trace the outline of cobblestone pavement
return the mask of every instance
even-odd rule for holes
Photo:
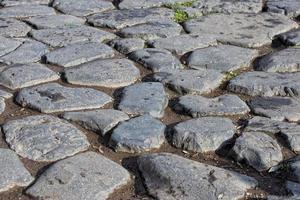
[[[300,200],[300,194],[300,84],[300,0],[292,0],[115,0],[0,0],[0,139],[0,200],[28,200],[41,199],[64,200],[227,200],[264,199],[275,200]]]

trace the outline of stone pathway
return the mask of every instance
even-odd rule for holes
[[[27,200],[44,199],[67,200],[99,200],[242,200],[259,199],[300,200],[300,1],[298,0],[249,0],[245,1],[223,0],[13,0],[0,0],[0,200]]]

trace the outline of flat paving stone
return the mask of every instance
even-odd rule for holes
[[[3,125],[3,132],[5,135],[5,140],[15,152],[21,156],[35,161],[46,162],[54,161],[59,160],[85,150],[89,147],[89,143],[85,135],[81,131],[71,124],[66,121],[53,116],[47,115],[39,115],[35,116],[31,116],[20,119],[14,120],[9,121]]]
[[[300,59],[299,61],[300,55],[300,48],[289,48],[270,54],[269,54],[265,56],[261,59],[260,60],[257,67],[256,66],[256,70],[260,71],[273,72],[295,72],[300,71]]]
[[[104,0],[88,0],[90,1],[82,0],[54,0],[53,3],[53,7],[63,13],[72,15],[77,16],[87,16],[96,13],[105,11],[110,10],[115,8],[112,3],[112,2]]]
[[[286,15],[290,17],[297,18],[299,15],[300,17],[300,2],[297,0],[287,0],[283,1],[279,0],[268,0],[266,3],[266,7],[268,12],[271,12],[278,13]]]
[[[0,97],[5,98],[3,99],[8,99],[14,96],[13,95],[13,94],[9,92],[2,90],[0,90]]]
[[[22,162],[19,159],[16,153],[8,149],[1,148],[0,151],[0,192],[8,191],[10,189],[14,187],[25,187],[29,185],[34,179],[29,172],[24,166]]]
[[[11,52],[18,48],[22,43],[21,41],[8,38],[0,36],[0,56],[2,56]]]
[[[244,162],[252,167],[258,171],[264,171],[278,164],[283,160],[283,156],[279,145],[275,139],[268,135],[262,132],[244,132],[241,136],[237,138],[235,144],[231,150],[231,154],[237,162]]]
[[[49,4],[51,0],[2,0],[0,3],[0,5],[7,6],[26,5],[24,4],[28,5],[32,5],[36,4],[47,5]]]
[[[202,163],[194,161],[169,153],[157,153],[140,156],[137,161],[138,167],[143,177],[145,185],[149,194],[159,200],[171,199],[190,200],[216,200],[221,198],[224,199],[237,200],[243,198],[247,190],[253,188],[257,185],[257,181],[253,178],[234,172]],[[225,183],[231,183],[229,184],[223,184]]]
[[[13,90],[40,84],[57,80],[61,77],[55,72],[51,70],[44,65],[36,63],[31,63],[29,64],[15,64],[7,67],[3,70],[0,73],[0,85],[1,85]]]
[[[134,9],[143,8],[156,7],[160,7],[168,4],[172,4],[181,3],[190,2],[190,0],[138,0],[140,1],[132,0],[124,0],[118,4],[118,7],[121,9]]]
[[[0,36],[9,37],[23,37],[27,35],[31,30],[31,29],[32,28],[25,23],[17,20],[15,19],[10,18],[6,19],[0,19]]]
[[[225,72],[237,70],[243,68],[250,67],[251,64],[254,58],[258,56],[258,51],[256,50],[249,49],[228,45],[218,45],[220,46],[210,47],[195,50],[191,54],[187,59],[187,63],[188,67],[195,69],[203,68],[208,69],[212,69],[219,70]]]
[[[282,121],[296,121],[300,120],[300,102],[299,100],[295,98],[285,97],[256,97],[250,101],[249,105],[252,111],[256,114],[268,117],[275,120]]]
[[[47,63],[49,63],[60,66],[65,67],[70,67],[82,64],[93,60],[106,58],[113,57],[115,54],[114,50],[110,47],[104,44],[103,44],[96,42],[81,42],[73,44],[55,50],[48,53],[44,56]]]
[[[141,64],[145,67],[155,72],[170,70],[175,69],[183,69],[184,67],[181,63],[176,57],[172,55],[172,53],[166,50],[162,49],[150,48],[145,48],[147,49],[143,49],[132,52],[129,56],[130,59],[135,61]]]
[[[145,115],[130,119],[129,121],[123,122],[115,128],[113,132],[109,143],[115,151],[120,152],[138,153],[143,152],[149,151],[153,149],[157,149],[164,143],[165,139],[164,132],[166,127],[163,123],[149,115]]]
[[[142,49],[145,47],[145,41],[139,38],[125,38],[123,39],[117,39],[113,40],[108,44],[111,46],[121,53],[123,54],[127,54],[137,50]]]
[[[60,85],[56,83],[50,83],[30,88],[22,89],[16,97],[16,102],[22,106],[32,108],[44,113],[51,113],[56,112],[71,111],[89,109],[94,109],[103,107],[106,104],[111,102],[112,98],[106,94],[100,91],[94,89],[88,88],[75,88],[67,87]]]
[[[229,15],[225,14],[215,14],[209,15],[195,19],[191,19],[183,24],[186,31],[193,34],[202,33],[211,34],[217,37],[218,41],[239,46],[248,47],[260,47],[267,44],[271,43],[274,36],[288,31],[299,26],[299,25],[285,16],[276,14],[264,13],[260,14],[233,14]]]
[[[86,111],[74,112],[70,112],[64,113],[63,118],[73,122],[77,123],[87,130],[91,130],[104,136],[111,130],[121,122],[125,121],[130,119],[129,116],[121,111],[110,109],[98,109],[100,110]]]
[[[118,105],[118,109],[129,114],[136,115],[149,114],[154,117],[158,118],[162,118],[164,115],[164,110],[168,104],[168,98],[164,88],[161,83],[151,82],[144,83],[139,83],[126,87],[123,92],[120,104]]]
[[[300,73],[283,73],[261,72],[246,72],[232,79],[231,79],[227,87],[229,91],[242,94],[253,96],[300,96]]]
[[[79,200],[86,199],[93,200],[106,199],[117,189],[127,184],[131,180],[129,172],[120,165],[110,160],[99,154],[92,152],[86,152],[53,164],[39,177],[35,183],[26,190],[26,193],[34,197],[42,199],[47,198],[61,200]]]
[[[172,145],[178,148],[181,148],[185,150],[189,150],[195,152],[199,152],[203,153],[204,152],[215,151],[221,148],[227,141],[231,139],[235,133],[235,127],[231,120],[226,118],[216,117],[204,117],[202,118],[193,119],[181,122],[174,127],[172,135]]]
[[[283,44],[291,46],[299,46],[300,44],[300,29],[297,29],[284,33],[277,35],[276,38],[278,38]]]
[[[134,64],[133,62],[124,58],[125,59],[117,59],[97,60],[83,64],[73,68],[65,69],[65,77],[67,81],[72,84],[91,86],[98,86],[111,88],[115,88],[127,86],[134,83],[140,76],[140,72],[138,68]]]
[[[5,110],[6,107],[5,100],[3,97],[0,97],[0,114],[2,114]]]
[[[102,30],[87,26],[80,26],[80,27],[58,28],[47,29],[39,30],[33,30],[30,32],[33,38],[37,40],[47,44],[53,47],[61,47],[79,42],[102,42],[106,40],[110,40],[115,38],[116,36],[113,34]]]
[[[150,8],[148,9],[133,9],[115,10],[107,12],[94,14],[88,17],[88,22],[97,27],[105,27],[114,29],[118,29],[126,27],[144,23],[152,21],[159,21],[169,19],[171,20],[173,16],[174,12],[172,10],[164,8]]]
[[[24,18],[36,16],[54,15],[56,14],[54,9],[50,7],[42,5],[17,5],[15,6],[11,6],[0,9],[0,18]]]
[[[155,73],[153,76],[153,80],[161,82],[166,86],[175,91],[181,94],[190,93],[196,93],[201,94],[208,93],[218,88],[222,83],[226,75],[221,74],[219,71],[215,70],[200,69],[198,70],[170,70],[168,71]]]

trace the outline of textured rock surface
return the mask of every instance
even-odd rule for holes
[[[41,5],[16,5],[18,6],[5,7],[0,10],[0,18],[23,18],[37,16],[51,15],[55,15],[55,10],[52,8],[47,6]]]
[[[27,34],[31,29],[32,28],[25,23],[11,18],[7,18],[9,19],[0,19],[0,36],[9,37],[23,37],[27,35]]]
[[[13,51],[19,47],[22,43],[21,41],[11,39],[0,36],[0,56],[2,56],[8,53]]]
[[[5,98],[3,99],[8,99],[12,97],[14,95],[10,93],[3,90],[0,90],[0,97]]]
[[[2,0],[0,3],[1,5],[6,6],[24,5],[26,4],[30,5],[39,4],[44,5],[48,5],[50,2],[50,0]]]
[[[110,44],[113,47],[121,53],[126,54],[130,53],[137,50],[142,49],[145,47],[145,41],[139,38],[126,38],[124,39],[116,39],[111,41]]]
[[[5,110],[6,104],[5,103],[5,99],[2,97],[0,97],[0,114],[2,114]]]
[[[292,46],[300,45],[300,29],[297,29],[284,33],[281,34],[276,36],[276,38],[279,38],[284,44]]]
[[[172,4],[179,3],[190,2],[190,0],[138,0],[140,1],[132,0],[124,0],[118,4],[118,7],[121,9],[130,9],[143,8],[154,7],[158,7],[163,6],[167,4]]]
[[[277,0],[268,0],[266,4],[267,10],[270,12],[278,13],[287,15],[287,16],[296,18],[297,17],[300,15],[300,2],[297,0],[287,0],[283,1]]]

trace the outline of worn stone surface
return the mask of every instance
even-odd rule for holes
[[[168,70],[177,69],[183,69],[184,67],[181,63],[176,57],[172,55],[172,53],[166,50],[162,49],[150,48],[145,48],[147,49],[143,49],[132,52],[129,56],[129,58],[141,64],[145,67],[152,70],[154,72],[164,71]]]
[[[32,28],[25,23],[11,18],[7,18],[9,19],[0,19],[0,36],[9,37],[22,37],[26,36],[28,32],[30,32],[31,29]]]
[[[103,156],[93,152],[86,152],[58,162],[50,166],[26,192],[26,193],[38,198],[48,198],[60,200],[74,200],[91,199],[89,200],[107,199],[109,195],[122,186],[127,184],[131,179],[128,171],[118,164],[108,159]]]
[[[116,39],[111,41],[110,44],[111,46],[121,53],[126,54],[130,53],[137,50],[142,49],[145,47],[145,41],[139,38],[126,38],[124,39]]]
[[[0,56],[2,56],[11,52],[18,48],[22,43],[22,42],[17,40],[11,39],[4,37],[0,36]]]
[[[0,114],[2,114],[5,110],[6,107],[5,100],[1,95],[0,100]]]
[[[14,6],[11,6],[0,9],[0,18],[23,18],[35,16],[54,15],[55,15],[55,10],[52,8],[47,6],[41,5],[18,5]]]
[[[62,86],[56,83],[50,83],[46,84],[21,90],[16,97],[16,102],[22,106],[32,108],[44,113],[51,113],[56,112],[69,111],[100,108],[106,104],[112,101],[111,97],[104,93],[90,88],[74,88]]]
[[[3,132],[5,136],[6,141],[15,152],[21,156],[32,160],[39,161],[55,161],[66,157],[71,156],[81,151],[85,150],[89,147],[89,143],[85,135],[81,131],[71,124],[66,121],[60,119],[49,115],[39,115],[35,116],[31,116],[20,119],[14,120],[8,122],[3,125]]]
[[[287,189],[289,193],[291,193],[293,198],[299,199],[300,197],[300,184],[295,182],[289,181],[287,181],[286,186]]]
[[[49,63],[65,67],[69,67],[78,65],[87,62],[98,59],[113,57],[115,54],[114,50],[110,47],[104,44],[103,44],[96,42],[81,42],[73,44],[72,44],[56,50],[50,52],[45,55],[45,59],[47,63]]]
[[[5,98],[3,99],[8,99],[14,96],[13,95],[13,94],[10,93],[6,91],[2,90],[0,90],[0,97]]]
[[[140,74],[139,68],[135,67],[134,63],[124,58],[122,59],[117,59],[97,60],[87,63],[81,65],[76,67],[65,70],[65,76],[68,82],[74,84],[92,86],[100,86],[104,87],[115,88],[127,86],[135,82],[139,78]]]
[[[300,45],[300,29],[297,29],[284,33],[277,35],[276,38],[277,38],[286,45],[292,46],[296,46]]]
[[[169,4],[174,4],[179,3],[190,2],[190,0],[138,0],[140,1],[132,0],[124,0],[118,4],[118,7],[121,9],[132,9],[143,8],[154,7],[158,7],[163,6]]]
[[[300,15],[300,2],[297,0],[287,0],[283,1],[277,0],[268,0],[266,4],[267,11],[270,12],[278,13],[286,15],[290,17],[296,18],[297,17]]]
[[[257,186],[257,181],[253,178],[220,168],[194,161],[175,155],[167,153],[160,153],[158,154],[152,154],[139,157],[137,162],[149,194],[159,200],[168,199],[195,200],[202,200],[209,199],[216,200],[221,198],[225,199],[236,200],[242,198],[245,194],[247,190]],[[223,184],[225,183],[231,183],[229,184]]]
[[[163,86],[161,83],[151,82],[145,83],[139,83],[126,87],[123,92],[120,104],[119,103],[118,109],[123,111],[129,114],[137,115],[142,114],[149,114],[154,117],[159,118],[164,117],[164,110],[168,104],[168,98]]]
[[[163,123],[149,115],[145,115],[130,119],[129,121],[123,122],[113,131],[110,141],[110,144],[114,149],[116,151],[134,153],[144,152],[152,149],[156,149],[160,147],[164,143],[165,139],[164,132],[166,127]]]
[[[220,96],[213,98],[208,98],[200,96],[193,95],[189,95],[183,96],[179,98],[179,102],[175,106],[175,110],[188,114],[195,118],[205,116],[213,116],[234,115],[238,115],[247,114],[250,110],[245,102],[241,100],[238,96],[234,95],[227,94],[225,95]]]
[[[0,3],[0,5],[7,6],[23,5],[27,4],[30,5],[39,4],[44,5],[48,5],[50,2],[50,0],[2,0]]]
[[[10,150],[1,148],[0,151],[0,192],[3,192],[17,186],[22,187],[28,186],[34,179],[24,166],[22,162],[18,158],[17,154]]]
[[[187,60],[187,64],[190,68],[197,69],[202,68],[219,70],[223,72],[232,71],[237,70],[241,68],[245,68],[250,66],[252,61],[258,54],[257,50],[248,49],[229,45],[219,45],[219,46],[200,49],[193,51]]]
[[[97,110],[90,111],[72,112],[68,112],[63,115],[63,118],[73,122],[75,122],[79,124],[86,129],[91,130],[102,135],[103,136],[107,134],[107,133],[121,122],[129,119],[128,115],[120,111],[111,109],[101,109]]]

